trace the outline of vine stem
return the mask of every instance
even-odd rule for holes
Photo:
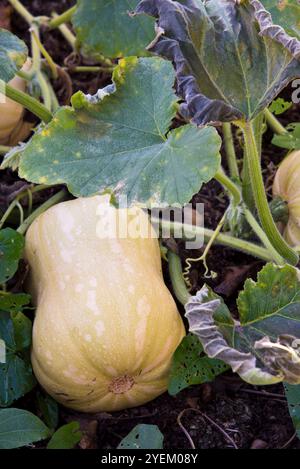
[[[74,51],[76,50],[76,37],[68,27],[66,24],[62,24],[58,26],[58,28],[59,30]],[[53,21],[59,17],[60,16],[55,13],[52,13]]]
[[[264,185],[260,161],[260,156],[257,149],[256,141],[252,122],[239,123],[244,134],[245,146],[245,150],[246,161],[249,173],[253,195],[262,227],[271,243],[278,253],[292,265],[296,265],[298,263],[299,257],[295,251],[287,244],[279,232],[274,221],[269,207]]]
[[[67,197],[67,193],[65,189],[63,189],[52,197],[47,200],[47,201],[34,211],[32,213],[21,225],[17,230],[19,233],[24,235],[30,226],[35,220],[35,219],[47,210],[53,206],[66,199]]]
[[[65,71],[66,70],[72,73],[92,73],[105,72],[109,73],[113,72],[114,68],[114,67],[91,66],[90,66],[78,66],[74,67],[65,67]]]
[[[168,253],[168,265],[170,276],[171,281],[174,293],[179,302],[183,305],[187,304],[191,296],[187,288],[183,275],[181,260],[179,256],[175,253],[169,250]]]
[[[55,14],[55,17],[51,20],[50,20],[49,24],[48,24],[51,29],[57,28],[63,24],[71,21],[72,17],[76,11],[77,9],[77,5],[75,5],[60,15]]]
[[[216,174],[214,178],[224,187],[229,191],[233,198],[234,203],[235,205],[239,205],[242,201],[241,192],[239,188],[225,173],[221,168]]]
[[[219,233],[215,240],[215,244],[222,245],[242,252],[267,262],[273,261],[273,258],[268,250],[254,243],[239,239],[227,234]],[[163,220],[151,216],[151,222],[155,225],[159,226],[163,229],[171,233],[182,233],[182,239],[190,239],[196,236],[203,236],[206,243],[215,235],[214,231],[209,229],[192,225],[182,223]]]
[[[223,123],[222,129],[223,128],[224,143],[227,160],[230,176],[235,179],[238,180],[240,179],[239,169],[238,167],[233,137],[232,132],[232,127],[230,123]]]
[[[286,134],[287,132],[286,128],[285,128],[273,114],[270,110],[266,108],[264,111],[264,115],[267,123],[272,130],[273,130],[275,134],[282,135]]]
[[[19,0],[8,0],[9,2],[12,6],[23,18],[30,26],[34,21],[35,19],[34,17],[22,4]]]
[[[7,97],[17,102],[23,106],[39,118],[46,123],[49,123],[52,119],[52,113],[44,105],[34,98],[27,94],[10,86],[9,84],[5,84],[5,93]]]

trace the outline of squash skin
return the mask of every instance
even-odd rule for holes
[[[286,240],[291,246],[295,247],[300,245],[300,151],[298,150],[292,152],[282,161],[276,174],[273,186],[273,192],[274,196],[280,196],[283,200],[287,202],[289,210],[289,218],[288,223],[284,230],[284,236]]]
[[[18,135],[21,130],[23,123],[23,119],[24,109],[22,105],[14,101],[7,97],[4,103],[0,102],[0,115],[3,120],[2,123],[0,120],[0,145],[6,145],[11,144],[13,141],[16,145],[19,142]],[[18,76],[15,76],[8,84],[17,90],[25,92],[26,90],[26,81]],[[31,58],[28,58],[21,70],[26,72],[30,70],[32,63]],[[1,97],[3,96],[0,92]]]
[[[160,251],[157,239],[130,238],[122,239],[102,239],[98,236],[105,230],[103,215],[99,215],[99,208],[103,207],[103,197],[97,196],[87,199],[80,199],[59,204],[41,215],[31,226],[26,237],[25,256],[31,268],[29,288],[37,307],[33,330],[32,363],[36,378],[52,397],[67,407],[84,412],[115,411],[143,404],[155,398],[167,389],[169,370],[172,356],[185,334],[184,326],[174,301],[163,280],[161,266]],[[118,221],[121,213],[129,213],[124,209],[118,210],[106,203],[110,221],[117,213]],[[148,217],[138,208],[142,227],[150,228]]]

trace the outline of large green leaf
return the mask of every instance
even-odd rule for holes
[[[51,432],[39,418],[27,411],[19,409],[11,408],[9,409],[4,409],[0,410],[0,449],[10,449],[22,447],[38,441],[46,439],[51,436]]]
[[[228,366],[221,361],[208,358],[203,352],[203,348],[196,336],[189,334],[183,340],[177,349],[174,355],[170,375],[168,390],[170,395],[175,395],[187,387],[192,385],[201,384],[206,382],[213,381],[215,377],[228,369]]]
[[[53,435],[47,446],[47,449],[71,449],[75,447],[80,441],[82,437],[82,434],[80,430],[80,426],[78,422],[71,422],[59,428]]]
[[[34,386],[36,382],[32,372],[32,368],[30,363],[29,350],[31,342],[31,333],[32,327],[31,322],[22,312],[16,313],[0,312],[0,339],[4,341],[6,348],[6,352],[5,363],[0,363],[0,406],[5,407],[10,405],[16,400],[31,390]]]
[[[154,28],[154,20],[149,17],[132,18],[129,14],[137,6],[138,0],[77,0],[77,10],[72,20],[79,44],[84,55],[95,58],[101,55],[113,58],[135,55],[145,55],[146,51],[146,47],[152,39]]]
[[[176,99],[172,86],[174,82],[174,73],[169,63],[157,58],[129,58],[121,60],[114,74],[115,91],[108,95],[106,89],[98,93],[103,99],[95,103],[93,98],[87,98],[81,93],[74,96],[72,108],[61,109],[50,124],[39,131],[25,147],[20,150],[21,157],[19,171],[20,176],[30,181],[51,184],[67,183],[71,193],[77,196],[90,196],[108,189],[114,191],[116,196],[126,194],[129,202],[154,203],[187,203],[200,188],[203,183],[208,181],[214,176],[220,165],[220,157],[219,152],[221,141],[216,130],[210,127],[200,129],[190,124],[168,132],[176,112]]]
[[[122,440],[117,449],[163,449],[163,442],[164,438],[158,427],[154,425],[139,424]]]
[[[300,384],[300,289],[299,272],[296,268],[286,265],[282,267],[268,263],[258,275],[257,283],[250,279],[246,281],[244,289],[240,294],[237,303],[241,322],[225,323],[219,321],[218,311],[222,303],[216,295],[212,295],[208,288],[204,287],[198,294],[191,299],[186,308],[191,331],[197,335],[201,342],[205,351],[210,358],[218,358],[229,364],[244,379],[253,384],[270,384],[276,382],[285,381],[291,384]],[[233,334],[227,334],[231,327]]]
[[[297,432],[298,438],[300,438],[300,385],[295,386],[286,384],[284,386],[290,414]]]
[[[22,67],[26,60],[27,59],[28,51],[27,47],[24,42],[14,35],[8,31],[4,29],[0,28],[0,79],[6,83],[10,81]]]
[[[279,25],[283,27],[291,36],[294,36],[300,39],[300,5],[299,0],[261,0],[261,2],[267,10],[271,13],[272,17],[274,23]]]
[[[300,50],[300,42],[296,39],[292,40],[282,31],[278,34],[278,29],[272,25],[270,18],[257,0],[246,0],[242,2],[218,0],[182,0],[175,2],[168,0],[142,0],[137,8],[136,13],[147,13],[156,17],[158,22],[157,36],[150,50],[173,61],[177,74],[178,93],[185,101],[182,107],[182,113],[198,124],[239,120],[243,119],[250,120],[255,118],[279,93],[292,79],[300,76],[300,63],[296,57]],[[259,21],[261,32],[258,27],[257,21]]]
[[[10,279],[14,275],[17,270],[19,262],[22,256],[24,245],[24,237],[20,234],[9,228],[0,231],[0,283],[4,283]]]

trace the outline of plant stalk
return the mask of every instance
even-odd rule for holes
[[[58,26],[58,28],[59,30],[74,51],[76,50],[76,38],[75,36],[66,24],[62,24]],[[53,18],[53,19],[57,19],[59,16],[55,13],[52,14]]]
[[[279,232],[273,218],[269,207],[264,185],[260,161],[260,156],[258,151],[252,122],[247,122],[240,125],[244,133],[245,145],[245,155],[251,183],[252,191],[261,224],[268,238],[273,246],[277,251],[286,261],[292,265],[296,265],[298,263],[299,257],[295,251],[287,244]]]
[[[60,15],[58,15],[53,13],[53,18],[49,23],[49,27],[52,29],[57,28],[63,24],[71,21],[72,17],[76,11],[77,9],[77,5],[75,5]]]
[[[191,296],[187,288],[183,275],[181,260],[177,254],[169,250],[168,253],[168,264],[171,282],[173,287],[174,293],[179,302],[183,305],[187,304]]]
[[[222,129],[223,128],[224,143],[227,160],[229,171],[231,178],[238,180],[240,179],[239,169],[238,167],[235,149],[233,137],[232,132],[232,128],[231,124],[226,122],[227,123],[223,123]]]
[[[240,204],[242,200],[241,193],[239,188],[225,173],[221,168],[216,174],[214,177],[231,195],[232,195],[235,206]]]
[[[41,103],[37,100],[29,95],[12,87],[8,84],[5,84],[5,92],[7,97],[20,104],[39,118],[46,123],[49,123],[52,119],[52,115],[50,111]]]
[[[66,199],[67,197],[67,193],[65,189],[63,189],[52,197],[50,198],[43,204],[33,212],[32,213],[22,224],[17,230],[18,233],[25,235],[26,232],[30,226],[35,220],[35,219],[47,210],[53,206]]]
[[[23,17],[24,20],[30,25],[34,22],[35,18],[34,17],[22,4],[19,0],[8,0],[9,2],[18,14]]]
[[[268,125],[272,129],[275,134],[282,135],[286,134],[287,132],[286,128],[282,125],[279,121],[270,110],[266,108],[264,111],[264,116]]]

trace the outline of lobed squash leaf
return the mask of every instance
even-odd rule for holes
[[[36,383],[35,379],[33,375],[30,360],[29,351],[31,343],[31,338],[32,326],[31,322],[22,312],[12,313],[0,311],[0,338],[5,344],[6,351],[4,363],[0,363],[0,407],[5,407],[10,406],[13,402],[33,389]]]
[[[27,47],[24,42],[10,32],[4,29],[0,28],[0,81],[4,81],[6,83],[13,79],[16,74],[22,67],[27,59],[28,51]]]
[[[296,385],[290,385],[285,383],[284,386],[290,414],[293,421],[298,438],[300,438],[300,385],[294,386]]]
[[[75,447],[80,441],[82,437],[82,434],[80,430],[80,426],[78,422],[71,422],[59,428],[53,435],[47,446],[47,449],[71,449]]]
[[[285,128],[288,132],[287,134],[279,135],[274,135],[272,142],[275,145],[279,147],[284,148],[291,150],[295,149],[296,150],[300,150],[300,123],[291,123]]]
[[[210,358],[218,358],[228,364],[246,381],[252,384],[268,384],[285,381],[291,384],[300,384],[300,288],[299,271],[294,267],[287,265],[282,267],[271,264],[267,264],[258,275],[257,283],[250,279],[245,282],[245,286],[238,298],[239,322],[220,321],[219,310],[223,304],[220,298],[215,295],[205,286],[191,299],[186,307],[186,315],[189,321],[191,331],[197,335],[205,351]]]
[[[19,173],[21,177],[33,182],[42,182],[48,184],[66,183],[71,193],[77,196],[91,196],[109,189],[117,196],[126,195],[129,203],[175,203],[186,204],[200,188],[203,183],[209,181],[216,173],[220,164],[220,151],[221,140],[216,130],[212,127],[198,128],[191,124],[169,131],[172,121],[176,114],[177,99],[172,87],[175,77],[171,64],[159,58],[145,58],[139,59],[132,57],[121,60],[114,73],[114,86],[99,91],[97,97],[87,97],[81,93],[75,95],[73,99],[73,108],[63,108],[59,110],[50,124],[41,128],[26,146],[20,148],[20,160]]]
[[[117,449],[163,449],[163,442],[164,438],[158,427],[154,425],[139,424],[122,440]]]
[[[264,108],[268,106],[284,87],[292,80],[300,75],[300,41],[287,35],[284,30],[273,25],[270,16],[257,0],[246,0],[239,2],[232,0],[208,0],[204,1],[184,0],[177,2],[169,0],[142,0],[136,10],[136,14],[145,13],[157,17],[157,36],[150,46],[149,50],[172,61],[176,69],[178,94],[184,101],[180,111],[198,125],[240,120],[253,120]]]
[[[35,442],[49,438],[51,436],[51,432],[39,418],[27,411],[14,408],[8,409],[0,409],[0,449],[12,449],[26,446]]]
[[[8,281],[16,272],[18,267],[19,261],[22,257],[24,246],[24,237],[20,234],[12,229],[8,228],[0,230],[0,283],[4,283]]]
[[[296,37],[300,40],[300,5],[299,0],[261,0],[261,2],[267,10],[271,13],[272,17],[274,23],[283,27],[289,35]]]
[[[149,17],[132,18],[129,14],[137,6],[138,0],[97,0],[77,0],[77,9],[72,19],[78,42],[83,55],[97,59],[102,55],[112,58],[116,58],[133,55],[139,56],[143,55],[147,55],[146,47],[152,38],[154,29],[154,20]]]
[[[206,382],[213,381],[216,376],[226,371],[229,367],[219,360],[210,359],[205,355],[201,344],[195,335],[189,334],[183,340],[175,352],[170,373],[170,378],[168,390],[170,395],[175,395],[184,389],[192,385],[201,384]]]

